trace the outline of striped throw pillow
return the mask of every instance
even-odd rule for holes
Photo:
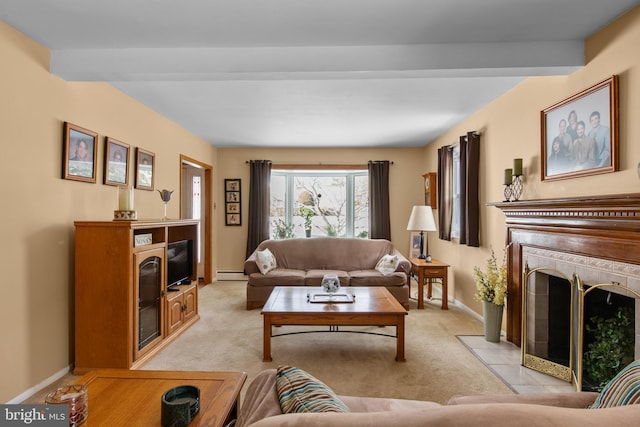
[[[603,389],[590,408],[594,409],[601,408],[605,408],[640,403],[640,360],[636,360],[630,364],[617,374]]]
[[[279,366],[277,369],[276,380],[276,388],[283,414],[292,413],[319,412],[349,412],[349,409],[329,387],[311,375],[301,369],[288,366]]]

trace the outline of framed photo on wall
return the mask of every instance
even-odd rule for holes
[[[241,179],[225,179],[225,224],[228,226],[241,226]]]
[[[136,148],[136,159],[135,188],[138,189],[154,191],[154,168],[155,154],[149,151],[140,148]]]
[[[63,171],[62,178],[67,179],[95,183],[96,181],[96,167],[98,134],[94,132],[68,122],[64,122],[63,151]]]
[[[129,153],[130,147],[129,145],[111,138],[107,137],[105,142],[104,173],[104,184],[109,185],[113,185],[124,186],[128,185],[128,173]]]
[[[548,181],[617,171],[619,167],[618,150],[618,79],[615,75],[548,108],[541,112],[541,135],[542,181]]]

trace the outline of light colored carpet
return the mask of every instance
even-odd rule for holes
[[[439,302],[426,303],[426,310],[417,310],[415,301],[411,301],[411,309],[406,320],[405,362],[395,362],[396,343],[394,338],[348,333],[319,333],[292,335],[272,338],[272,362],[262,362],[262,319],[260,309],[245,311],[245,282],[226,281],[203,286],[199,290],[199,312],[201,319],[143,367],[148,370],[164,370],[245,371],[248,375],[247,385],[260,370],[285,365],[300,367],[326,383],[340,395],[405,398],[445,403],[451,396],[487,393],[514,394],[511,390],[480,361],[457,339],[455,335],[480,335],[483,330],[480,322],[451,304],[448,311],[440,310]],[[362,329],[377,332],[395,333],[395,328],[374,328]],[[278,332],[292,331],[291,327],[281,327]]]

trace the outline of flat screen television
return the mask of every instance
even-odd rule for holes
[[[179,241],[170,242],[167,247],[167,286],[170,287],[191,282],[191,280],[193,273],[193,240],[181,240]]]

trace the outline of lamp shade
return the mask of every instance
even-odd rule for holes
[[[411,213],[407,227],[407,231],[436,231],[436,226],[432,209],[430,206],[424,205],[414,206]]]

